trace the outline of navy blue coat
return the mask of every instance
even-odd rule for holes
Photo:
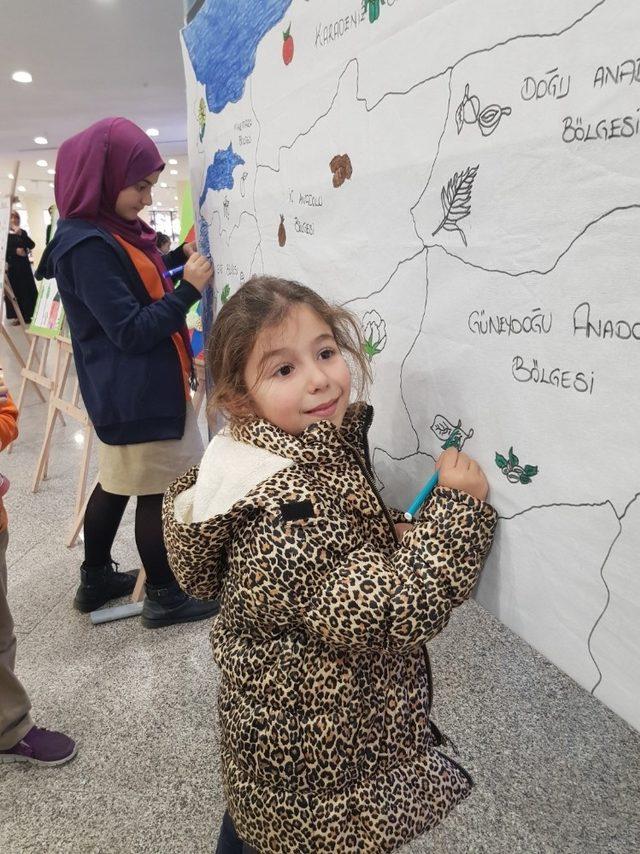
[[[174,292],[156,301],[151,299],[135,266],[124,249],[110,233],[82,219],[59,220],[54,238],[45,249],[36,277],[55,278],[69,325],[80,388],[87,411],[99,437],[105,444],[118,445],[181,438],[184,432],[186,405],[183,377],[179,357],[170,335],[183,327],[187,311],[200,297],[198,290],[184,279]],[[185,261],[172,252],[171,263]]]

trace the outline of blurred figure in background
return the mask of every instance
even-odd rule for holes
[[[29,253],[36,245],[25,230],[21,228],[20,214],[14,210],[11,215],[6,256],[8,278],[25,322],[29,324],[32,319],[38,293],[29,257]],[[18,325],[19,321],[13,306],[5,295],[6,315],[12,325]]]

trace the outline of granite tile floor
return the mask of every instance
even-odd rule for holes
[[[31,694],[37,724],[70,732],[81,744],[77,758],[65,767],[46,769],[17,765],[0,766],[0,852],[7,854],[66,852],[132,854],[202,854],[215,851],[215,837],[224,807],[217,768],[218,746],[215,706],[217,674],[210,660],[207,622],[148,632],[134,619],[94,627],[71,607],[83,546],[69,550],[63,545],[72,519],[76,479],[82,450],[75,425],[57,429],[48,478],[36,496],[29,489],[44,428],[46,408],[30,393],[21,416],[21,436],[12,454],[0,456],[0,468],[13,483],[7,501],[10,519],[9,576],[10,597],[18,634],[18,673]],[[457,612],[446,631],[431,646],[436,693],[434,712],[439,725],[457,742],[462,760],[477,782],[472,796],[433,833],[405,848],[406,852],[437,854],[623,854],[640,851],[640,736],[472,601]],[[127,568],[137,567],[131,502],[113,554]],[[0,356],[8,383],[17,397],[20,378],[4,341]]]

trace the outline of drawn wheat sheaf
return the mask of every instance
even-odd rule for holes
[[[458,224],[458,222],[469,215],[471,211],[471,193],[474,181],[480,165],[474,167],[469,167],[461,173],[456,173],[441,190],[441,201],[444,215],[441,222],[432,234],[433,237],[442,229],[453,232],[454,231],[459,233],[465,246],[467,246],[466,236]]]

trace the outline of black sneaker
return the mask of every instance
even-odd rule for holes
[[[75,594],[74,603],[75,608],[83,613],[94,611],[113,599],[124,597],[130,595],[134,589],[138,573],[137,571],[124,573],[118,572],[118,564],[112,560],[101,566],[88,567],[84,562],[81,567],[81,582]]]
[[[182,591],[177,583],[164,587],[155,587],[146,583],[146,596],[144,600],[141,621],[143,626],[147,628],[158,628],[175,624],[202,620],[216,615],[219,610],[219,603],[215,601],[203,601],[192,598]]]

